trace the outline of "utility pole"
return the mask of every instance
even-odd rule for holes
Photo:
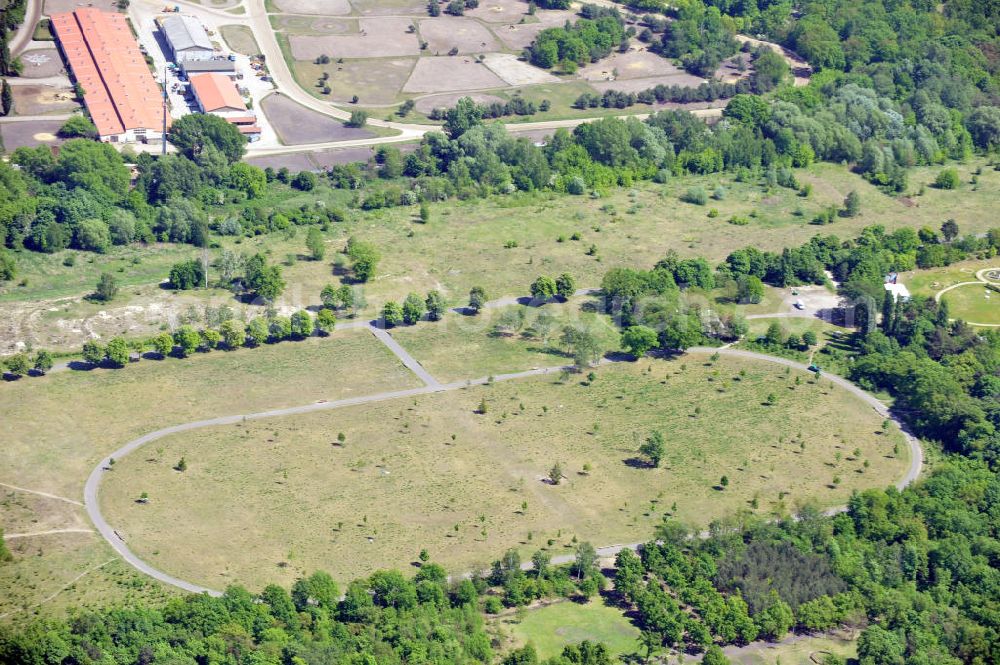
[[[167,86],[167,80],[166,67],[164,67],[163,74],[163,93],[162,116],[162,127],[161,150],[161,155],[165,156],[167,153],[167,109],[168,105]]]

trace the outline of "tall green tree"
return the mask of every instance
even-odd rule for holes
[[[182,154],[193,160],[200,156],[207,146],[212,146],[223,154],[230,163],[236,163],[244,156],[247,140],[237,127],[223,118],[212,114],[194,113],[183,116],[174,121],[168,133],[168,139]]]

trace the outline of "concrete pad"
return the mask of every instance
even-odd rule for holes
[[[484,62],[487,67],[510,85],[515,86],[552,83],[561,82],[558,78],[547,71],[520,60],[512,54],[498,53],[490,53],[485,55]]]
[[[60,54],[55,48],[42,49],[25,51],[20,56],[24,66],[21,78],[46,78],[66,73]],[[67,85],[70,82],[67,77]]]

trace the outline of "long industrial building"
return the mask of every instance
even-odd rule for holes
[[[51,23],[60,47],[83,94],[85,104],[103,142],[162,142],[163,98],[123,14],[104,12],[94,8],[81,8],[72,12],[52,14]]]

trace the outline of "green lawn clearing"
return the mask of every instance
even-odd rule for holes
[[[587,640],[605,643],[612,656],[634,653],[641,650],[638,640],[640,632],[624,615],[621,610],[605,605],[600,599],[585,603],[561,602],[525,612],[520,620],[510,618],[510,631],[518,644],[533,643],[541,660],[559,655],[564,647]]]
[[[942,300],[947,303],[951,317],[973,323],[992,325],[1000,325],[1000,292],[990,289],[984,284],[971,284],[958,287],[949,291],[942,296]]]

